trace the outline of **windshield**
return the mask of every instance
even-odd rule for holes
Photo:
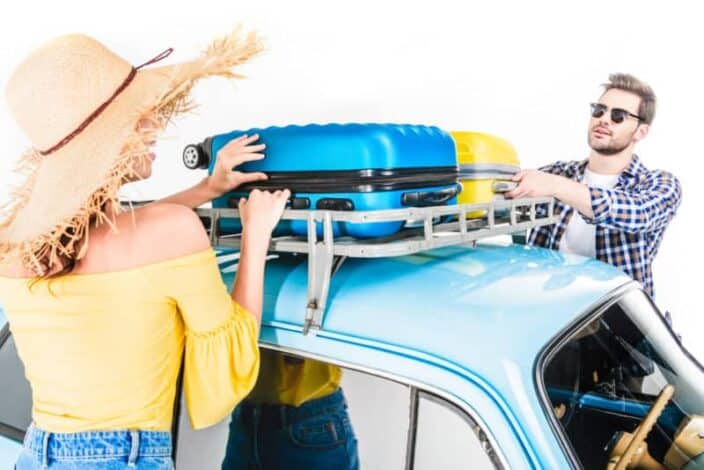
[[[691,463],[695,469],[704,464],[704,373],[700,365],[684,352],[646,296],[641,291],[633,289],[625,293],[614,303],[603,310],[548,353],[542,377],[551,410],[558,422],[560,430],[572,446],[577,458],[585,468],[606,468],[630,459],[632,466],[642,465],[648,468],[680,468]]]

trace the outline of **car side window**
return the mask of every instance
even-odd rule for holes
[[[350,419],[358,444],[360,468],[396,468],[400,469],[405,467],[411,416],[409,411],[411,406],[411,388],[406,385],[369,374],[344,368],[341,386],[348,402]]]
[[[232,416],[205,430],[194,432],[188,420],[185,406],[182,402],[178,428],[176,460],[177,468],[184,470],[207,468],[236,468],[244,461],[261,463],[263,467],[285,468],[289,459],[295,459],[305,469],[306,462],[315,461],[325,468],[349,468],[356,458],[360,468],[406,468],[409,428],[410,386],[372,375],[286,354],[282,362],[285,368],[273,367],[265,359],[260,370],[259,381],[251,395],[233,411]],[[310,392],[308,379],[300,382],[296,379],[305,376],[311,377],[316,386],[327,383],[323,378],[327,368],[331,371],[332,382],[339,382],[339,389],[334,392],[315,393],[315,397],[296,407],[257,403],[263,401],[289,401],[298,399],[284,391]],[[263,357],[271,358],[272,352],[263,350]],[[280,382],[272,381],[273,377],[283,377]]]
[[[584,468],[603,468],[621,465],[636,468],[693,468],[701,464],[700,455],[704,455],[704,442],[701,438],[691,440],[695,445],[688,447],[691,436],[698,436],[698,429],[704,429],[704,370],[685,353],[647,296],[638,290],[630,290],[619,297],[617,302],[606,305],[592,314],[586,322],[563,338],[558,338],[548,353],[542,375],[548,412],[567,449],[572,451]]]
[[[21,441],[31,421],[31,388],[25,377],[23,366],[17,354],[14,340],[11,335],[7,324],[0,323],[0,398],[0,435],[4,436],[17,441]]]
[[[495,454],[483,430],[474,420],[456,406],[435,396],[420,391],[418,399],[418,414],[414,458],[414,470],[428,470],[440,468],[449,470],[470,468],[479,470],[501,468],[501,464]]]
[[[448,468],[501,468],[482,430],[464,411],[446,401],[399,380],[382,377],[371,372],[344,368],[313,359],[263,350],[263,359],[258,382],[252,394],[227,418],[210,428],[197,432],[191,429],[183,405],[179,420],[177,456],[177,468],[185,470],[204,468],[236,468],[246,462],[272,468],[283,468],[294,460],[299,468],[425,469]],[[298,405],[280,405],[292,401],[303,401]],[[303,399],[312,393],[312,399]]]

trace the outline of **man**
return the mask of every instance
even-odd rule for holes
[[[513,198],[551,196],[557,198],[556,213],[559,217],[556,224],[531,230],[528,240],[529,244],[592,257],[617,266],[639,282],[650,296],[654,297],[652,266],[666,228],[674,216],[681,200],[681,188],[678,179],[663,170],[648,170],[634,152],[635,145],[647,136],[655,114],[656,96],[647,84],[628,74],[611,74],[598,103],[591,104],[591,117],[588,130],[588,141],[591,151],[587,160],[555,163],[537,170],[520,171],[514,178],[519,185],[506,195]]]

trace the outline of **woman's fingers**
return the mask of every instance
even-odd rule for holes
[[[269,177],[264,173],[258,172],[256,173],[240,173],[239,183],[241,184],[254,182],[259,181],[264,181]]]
[[[253,136],[243,135],[238,137],[231,140],[225,145],[221,148],[220,152],[229,153],[235,150],[239,147],[244,147],[248,146],[259,138],[258,134],[251,135]],[[258,145],[264,145],[263,143]]]
[[[250,136],[246,135],[242,136],[244,137],[242,141],[245,145],[246,145],[259,139],[259,135],[258,134],[254,134]]]
[[[264,159],[265,155],[261,153],[240,153],[238,154],[232,154],[220,155],[218,161],[223,167],[230,171],[237,171],[237,167],[247,162],[256,161]]]
[[[279,216],[280,217],[285,208],[286,205],[291,195],[290,190],[286,189],[282,191],[277,191],[274,195],[276,199],[276,210]]]
[[[240,144],[227,149],[226,149],[225,153],[228,155],[234,155],[243,153],[247,153],[260,152],[266,148],[266,144],[248,145]]]
[[[241,153],[243,154],[236,155],[234,159],[235,167],[240,165],[243,163],[251,161],[261,160],[266,156],[262,153]]]
[[[266,148],[266,144],[259,144],[255,145],[246,145],[242,148],[250,153],[254,152],[258,152]]]

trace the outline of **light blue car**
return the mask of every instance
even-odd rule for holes
[[[541,468],[548,469],[575,468],[704,468],[704,369],[685,351],[643,291],[619,270],[598,261],[493,240],[475,245],[439,248],[405,256],[366,259],[349,258],[339,265],[330,283],[322,325],[304,334],[304,315],[308,297],[308,267],[305,254],[275,254],[267,265],[261,347],[342,366],[343,382],[363,469]],[[10,468],[21,449],[20,440],[29,421],[31,396],[6,325],[0,331],[0,468]],[[227,422],[193,433],[177,405],[177,469],[219,468],[225,445]],[[238,254],[223,250],[218,254],[224,279],[231,287]]]

